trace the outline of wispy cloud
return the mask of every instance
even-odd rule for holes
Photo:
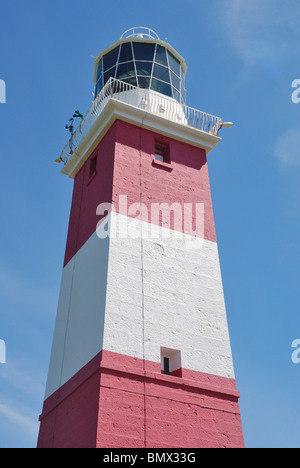
[[[34,370],[32,368],[32,363],[29,364],[24,362],[18,363],[20,364],[10,361],[7,364],[0,366],[0,378],[8,384],[15,389],[20,390],[24,396],[25,393],[33,400],[39,403],[41,402],[44,392],[45,379],[45,375],[41,375],[40,371]]]
[[[17,362],[9,361],[7,364],[0,366],[0,378],[2,393],[0,396],[0,433],[5,433],[9,431],[20,435],[21,440],[27,441],[35,446],[37,438],[39,426],[38,416],[41,410],[44,395],[45,377],[37,368],[34,368],[34,362],[29,362],[24,360]]]
[[[299,50],[299,23],[300,5],[298,0],[290,0],[286,3],[279,0],[251,0],[247,2],[244,0],[221,0],[219,3],[219,21],[220,27],[224,29],[225,36],[233,49],[247,67],[256,66],[264,69],[276,76],[282,70],[282,66],[285,61],[296,57]]]
[[[40,412],[44,394],[45,376],[34,366],[34,362],[29,362],[23,360],[19,362],[9,361],[7,364],[0,366],[0,378],[2,393],[0,396],[0,432],[5,434],[8,430],[19,435],[15,436],[17,441],[19,436],[21,440],[26,441],[35,446],[37,438],[39,426],[38,416]]]
[[[300,168],[300,125],[288,130],[279,137],[276,142],[273,149],[273,154],[277,159],[281,167],[292,168]]]
[[[0,413],[2,417],[2,421],[4,417],[8,423],[12,424],[22,431],[25,432],[28,437],[33,440],[36,440],[38,429],[38,422],[26,415],[25,415],[9,405],[4,403],[0,403]]]

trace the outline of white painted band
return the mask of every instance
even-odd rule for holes
[[[161,362],[161,347],[181,351],[182,368],[230,378],[234,376],[220,268],[217,244],[203,239],[196,249],[186,249],[194,237],[183,234],[181,239],[166,235],[165,229],[157,226],[155,239],[136,237],[117,236],[100,239],[95,232],[65,267],[63,274],[46,393],[46,398],[68,380],[102,349],[155,362]],[[129,221],[126,216],[113,212],[105,220],[109,229],[124,233]],[[131,217],[130,224],[139,233],[149,229],[149,224]]]

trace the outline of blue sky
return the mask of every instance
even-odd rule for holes
[[[0,211],[1,215],[0,248],[0,338],[6,342],[7,364],[0,364],[0,447],[36,447],[38,419],[42,407],[60,284],[72,191],[72,181],[60,173],[60,167],[54,163],[68,139],[65,124],[77,108],[84,114],[92,102],[93,56],[117,40],[126,29],[135,26],[148,26],[169,42],[185,59],[188,67],[186,83],[188,105],[234,122],[233,129],[222,131],[223,140],[209,156],[208,161],[225,296],[237,384],[241,396],[240,405],[246,447],[300,447],[299,421],[300,409],[299,394],[300,366],[292,363],[292,341],[300,338],[299,266],[300,262],[300,105],[292,102],[292,82],[300,77],[299,59],[300,47],[300,5],[298,0],[210,0],[121,1],[109,2],[91,0],[79,1],[0,0],[0,78],[7,84],[6,104],[0,104]]]

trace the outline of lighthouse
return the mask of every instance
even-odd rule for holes
[[[62,174],[74,180],[73,193],[56,319],[37,448],[239,448],[244,446],[239,404],[239,393],[236,387],[216,236],[207,164],[207,157],[213,157],[213,148],[221,142],[220,129],[231,124],[204,111],[187,106],[185,84],[187,67],[184,58],[149,28],[134,28],[125,32],[116,42],[99,53],[94,62],[94,101],[85,115],[75,114],[70,130],[70,138],[58,159]]]

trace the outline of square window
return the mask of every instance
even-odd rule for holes
[[[170,144],[157,141],[155,143],[155,160],[166,163],[170,163],[170,156],[169,145]]]
[[[182,377],[181,351],[177,350],[163,347],[161,347],[161,370],[162,374],[167,375],[169,375],[178,377]]]
[[[91,159],[90,163],[89,178],[90,178],[96,173],[97,165],[97,155],[95,156]]]

